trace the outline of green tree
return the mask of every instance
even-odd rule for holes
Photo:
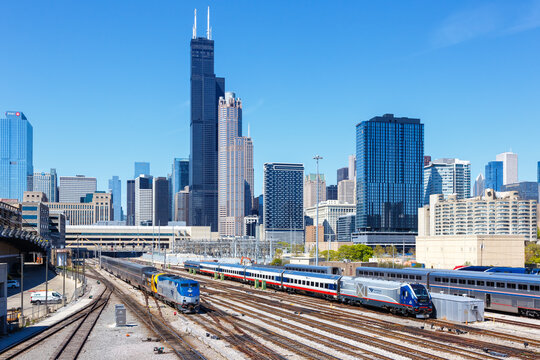
[[[301,253],[304,253],[304,245],[302,244],[293,244],[291,248],[291,253],[294,253],[292,254],[297,255]]]
[[[275,266],[282,266],[283,262],[281,258],[274,258],[270,264],[270,265]]]
[[[329,261],[339,261],[339,259],[338,252],[334,250],[326,250],[319,253],[319,259],[323,259],[324,260],[329,259]]]
[[[378,245],[374,248],[373,252],[375,257],[380,258],[385,254],[385,250],[384,249],[381,245]]]
[[[396,247],[393,245],[391,246],[386,246],[385,249],[386,254],[390,255],[391,256],[398,256],[398,252]]]
[[[361,244],[355,245],[345,245],[340,247],[338,251],[338,257],[340,260],[359,261],[369,261],[370,258],[373,257],[373,250],[368,246]]]
[[[525,263],[528,264],[533,264],[540,263],[540,244],[530,243],[525,247]]]

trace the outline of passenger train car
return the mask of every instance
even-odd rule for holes
[[[406,282],[374,280],[369,278],[347,277],[330,273],[309,272],[292,270],[274,267],[245,266],[238,264],[231,264],[208,262],[186,261],[183,266],[187,270],[191,269],[202,274],[212,275],[219,274],[228,279],[240,281],[251,284],[257,280],[264,281],[268,286],[283,291],[300,293],[354,304],[363,305],[386,309],[396,314],[413,315],[420,318],[428,317],[431,313],[433,308],[429,294],[424,286],[419,284],[411,284]],[[313,269],[327,271],[331,269]]]
[[[182,312],[189,313],[197,312],[199,308],[199,296],[200,298],[199,282],[181,277],[176,275],[164,273],[154,267],[135,263],[120,259],[103,256],[101,258],[101,267],[126,282],[140,289],[165,302]]]
[[[356,270],[357,276],[372,277],[372,278],[405,281],[413,280],[426,286],[430,291],[456,295],[461,295],[484,300],[485,309],[524,315],[531,317],[540,317],[540,278],[536,275],[491,272],[440,270],[418,269],[413,268],[403,269],[394,269],[367,267],[361,267]]]

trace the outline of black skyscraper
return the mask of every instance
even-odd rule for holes
[[[127,210],[126,225],[135,225],[135,180],[127,180],[127,188],[126,192],[127,202]]]
[[[218,100],[220,96],[224,96],[225,86],[225,79],[216,77],[214,73],[214,42],[211,38],[209,26],[206,38],[196,36],[196,24],[191,41],[191,104],[189,182],[190,193],[189,202],[189,223],[193,226],[210,226],[212,231],[217,231],[217,146]]]

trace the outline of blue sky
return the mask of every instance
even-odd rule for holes
[[[41,171],[56,167],[60,175],[81,174],[98,177],[98,187],[104,190],[111,175],[119,175],[123,182],[133,176],[133,161],[150,161],[153,176],[166,176],[174,157],[189,156],[189,50],[194,8],[199,8],[199,35],[203,35],[206,27],[206,6],[210,5],[217,75],[226,77],[226,86],[244,101],[244,134],[249,122],[254,143],[256,194],[262,192],[262,163],[275,161],[304,162],[307,172],[315,172],[315,153],[324,157],[319,166],[330,184],[336,182],[336,169],[347,165],[347,155],[355,152],[355,124],[385,113],[420,118],[425,125],[425,154],[435,157],[457,157],[472,161],[472,179],[499,153],[511,150],[519,154],[519,180],[536,180],[536,163],[540,158],[539,138],[540,122],[540,1],[327,1],[259,1],[196,2],[172,1],[137,1],[5,1],[0,4],[2,18],[0,70],[0,111],[22,110],[34,126],[34,168]]]

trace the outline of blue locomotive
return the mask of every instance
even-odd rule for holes
[[[197,281],[185,278],[172,274],[165,273],[151,266],[143,265],[120,259],[103,256],[101,258],[101,267],[119,278],[159,299],[172,306],[178,310],[185,313],[193,313],[199,311],[199,301],[200,295],[199,284]]]
[[[540,279],[539,275],[477,271],[420,269],[411,268],[403,269],[378,268],[374,267],[362,267],[356,269],[356,275],[366,277],[398,281],[415,281],[426,286],[430,291],[476,298],[484,300],[485,309],[540,318]]]
[[[375,307],[387,310],[395,314],[413,315],[419,318],[429,317],[433,310],[431,298],[425,286],[414,282],[383,281],[360,277],[340,276],[332,267],[312,267],[308,265],[296,265],[285,268],[262,266],[249,266],[211,262],[186,261],[183,266],[187,270],[192,269],[199,273],[209,275],[222,274],[224,278],[250,283],[263,282],[269,287],[284,291],[300,293],[348,303]]]

